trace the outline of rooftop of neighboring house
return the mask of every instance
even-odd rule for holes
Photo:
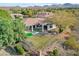
[[[47,19],[43,18],[26,18],[25,17],[24,22],[27,26],[35,25],[36,24],[42,23]]]
[[[14,13],[15,14],[11,14],[11,17],[14,19],[17,17],[23,18],[23,15],[22,14]]]
[[[15,16],[13,15],[20,16],[24,16],[22,14],[15,13],[10,15],[12,15]]]
[[[36,17],[42,17],[40,18],[47,17],[52,17],[53,15],[53,13],[51,12],[38,12],[36,15]]]

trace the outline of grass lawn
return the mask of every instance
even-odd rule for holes
[[[31,42],[32,42],[32,43],[34,46],[34,48],[39,50],[44,48],[49,42],[53,40],[53,36],[49,35],[45,35],[47,36],[34,36],[26,39]]]

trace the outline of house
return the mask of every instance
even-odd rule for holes
[[[44,32],[49,31],[56,28],[56,25],[51,23],[45,22],[46,19],[44,18],[26,18],[25,20],[24,18],[24,23],[26,26],[26,30],[32,32]]]
[[[14,13],[16,14],[11,14],[11,16],[13,19],[20,18],[21,18],[22,20],[23,16],[24,15],[20,14]]]
[[[51,12],[38,12],[36,15],[36,17],[41,18],[52,17],[53,15],[53,13]]]

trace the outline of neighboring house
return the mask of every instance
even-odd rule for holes
[[[22,14],[11,14],[11,16],[13,19],[20,18],[21,18],[22,20],[23,16]]]
[[[51,23],[45,22],[46,19],[44,18],[26,18],[25,20],[24,18],[24,23],[26,26],[26,30],[32,32],[36,31],[37,32],[43,32],[51,30],[56,28],[56,25]]]
[[[51,12],[38,12],[36,15],[36,17],[41,18],[52,17],[53,15],[53,13]]]

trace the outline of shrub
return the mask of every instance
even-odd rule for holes
[[[75,37],[70,37],[66,42],[65,40],[64,45],[67,47],[65,48],[75,49],[79,49],[79,44],[77,42]]]
[[[58,50],[56,49],[52,50],[54,51],[48,52],[48,55],[53,56],[58,56],[59,54],[58,55]]]
[[[59,50],[55,49],[53,51],[53,56],[57,56],[58,55],[58,51]]]
[[[23,49],[22,45],[18,44],[15,46],[16,51],[21,55],[24,55],[25,53],[24,49]]]

